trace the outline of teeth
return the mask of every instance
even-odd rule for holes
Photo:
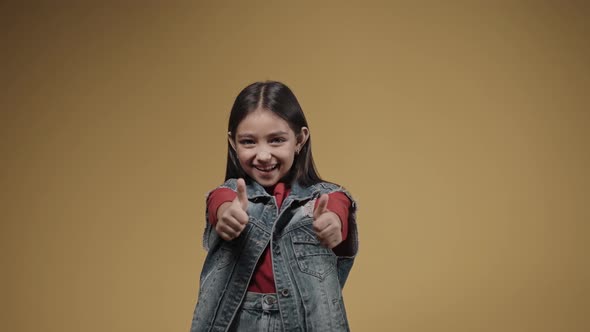
[[[274,166],[262,167],[256,166],[254,167],[258,169],[258,170],[267,172],[275,169],[278,165],[272,165]]]

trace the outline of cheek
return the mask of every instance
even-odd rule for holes
[[[294,159],[294,153],[296,152],[287,150],[286,151],[282,151],[280,155],[280,159],[285,163],[292,163]]]
[[[241,150],[243,151],[237,151],[237,156],[240,162],[240,163],[247,164],[249,161],[253,156],[253,154],[246,150],[246,151]]]

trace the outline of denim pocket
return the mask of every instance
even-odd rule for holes
[[[302,272],[318,278],[323,279],[336,268],[337,258],[335,254],[329,249],[322,246],[321,245],[315,234],[311,233],[304,226],[295,231],[293,235],[291,236],[294,254],[299,268]]]

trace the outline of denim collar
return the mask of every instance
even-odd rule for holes
[[[320,191],[318,187],[319,184],[314,185],[305,187],[301,186],[298,182],[293,182],[291,185],[291,190],[288,196],[289,200],[297,200],[297,201],[310,199],[315,196],[316,193]],[[248,196],[252,198],[269,197],[267,198],[273,197],[257,182],[252,180],[248,180],[246,185]]]

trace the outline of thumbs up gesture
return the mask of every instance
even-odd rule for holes
[[[237,180],[237,197],[231,202],[226,202],[219,206],[217,213],[217,222],[215,226],[215,230],[222,239],[228,241],[232,240],[238,237],[247,225],[249,218],[247,213],[248,203],[248,199],[246,191],[245,181],[241,178]]]
[[[343,241],[342,238],[342,225],[340,219],[337,214],[328,210],[327,206],[329,199],[328,193],[320,196],[317,206],[314,210],[314,215],[313,228],[321,244],[325,247],[332,249]]]

